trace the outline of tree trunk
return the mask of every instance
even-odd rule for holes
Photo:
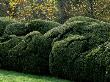
[[[68,19],[67,11],[65,11],[66,7],[67,2],[66,4],[66,2],[68,1],[64,0],[59,0],[58,3],[59,15],[59,20],[62,24],[63,23]]]
[[[6,12],[9,10],[10,6],[9,6],[9,1],[6,0],[0,0],[0,12],[2,12],[0,13],[1,14],[1,16],[9,16],[9,13]],[[3,4],[7,5],[4,7]],[[2,14],[1,13],[2,13]]]
[[[94,4],[94,0],[87,0],[88,10],[87,8],[88,12],[88,16],[92,18],[96,18],[94,16],[94,6],[93,8]]]

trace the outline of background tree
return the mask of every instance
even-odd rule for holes
[[[85,15],[86,9],[86,5],[85,0],[57,0],[57,2],[59,13],[59,17],[61,18],[58,20],[62,22],[61,23],[65,22],[67,19],[73,16]]]
[[[8,14],[7,10],[10,10],[9,0],[0,0],[0,16],[9,16],[9,12]]]
[[[88,12],[88,16],[94,18],[94,0],[87,0],[88,9],[87,7]]]
[[[53,20],[63,23],[68,19],[71,17],[76,16],[87,16],[101,20],[108,21],[110,20],[110,0],[0,0],[0,16],[7,16],[12,17],[18,19],[28,20],[37,18],[37,19],[41,18],[39,19]]]

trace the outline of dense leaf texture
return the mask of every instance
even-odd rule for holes
[[[0,17],[0,36],[2,36],[7,25],[12,23],[17,22],[15,20],[8,18],[4,17]]]
[[[40,20],[33,20],[27,23],[14,23],[7,26],[6,27],[4,34],[3,35],[5,36],[0,37],[0,61],[1,67],[6,69],[19,71],[21,72],[39,74],[46,74],[50,73],[55,76],[68,79],[70,80],[74,80],[77,82],[109,82],[110,80],[110,64],[109,50],[110,44],[109,40],[110,34],[110,24],[105,22],[90,18],[86,17],[78,16],[79,17],[75,17],[71,18],[62,25],[58,23],[50,21]]]
[[[48,47],[45,39],[39,32],[35,31],[32,32],[26,35],[22,41],[17,45],[11,49],[9,51],[7,58],[7,63],[8,61],[7,65],[8,69],[9,69],[13,70],[12,69],[23,72],[27,73],[42,74],[48,74],[49,72],[48,73],[49,68],[48,64],[49,60],[48,58],[49,58],[47,54],[48,54],[48,49],[47,51],[45,50],[49,48]]]
[[[39,20],[33,20],[29,22],[28,26],[32,32],[33,31],[36,30],[42,33],[43,34],[47,32],[49,30],[55,27],[57,27],[61,25],[62,24],[60,24],[56,22],[43,20],[37,19]]]
[[[74,17],[76,18],[72,18],[65,23],[65,24],[60,27],[55,28],[47,32],[45,35],[47,37],[54,41],[53,44],[52,50],[50,56],[50,70],[53,75],[72,80],[75,80],[79,82],[104,82],[105,80],[105,72],[106,72],[105,68],[101,63],[101,65],[97,63],[98,59],[99,58],[93,55],[90,56],[90,59],[86,59],[86,56],[88,56],[88,54],[92,52],[92,50],[100,45],[105,43],[109,38],[110,34],[109,35],[110,29],[110,24],[103,22],[99,22],[99,21],[94,19],[83,17]],[[85,18],[85,20],[83,19]],[[102,52],[104,52],[103,50]],[[104,56],[103,58],[105,58]]]
[[[60,24],[56,22],[49,21],[37,19],[38,20],[33,20],[27,23],[17,23],[9,24],[6,28],[4,33],[10,35],[14,34],[18,36],[26,35],[28,33],[34,31],[38,31],[42,33],[43,34],[49,30],[55,27],[60,26]]]

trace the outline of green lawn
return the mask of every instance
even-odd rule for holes
[[[26,74],[13,72],[11,71],[0,70],[0,82],[70,82],[70,81],[58,79],[53,77],[49,77],[39,76]]]

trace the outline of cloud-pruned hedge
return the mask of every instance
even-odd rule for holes
[[[33,31],[36,30],[42,33],[43,34],[50,30],[50,29],[54,29],[52,28],[57,27],[61,25],[62,24],[56,23],[58,22],[49,21],[38,19],[37,20],[33,20],[29,22],[28,26],[32,32]]]
[[[7,25],[13,23],[18,22],[16,20],[6,17],[0,17],[0,36],[2,36]]]
[[[23,23],[14,23],[7,25],[5,30],[4,32],[4,36],[0,37],[0,63],[2,68],[10,70],[14,70],[27,73],[42,74],[50,74],[54,76],[76,81],[77,82],[109,82],[110,80],[110,67],[109,63],[110,59],[109,56],[110,38],[110,23],[108,23],[94,19],[87,17],[77,16],[79,17],[73,17],[68,20],[63,24],[62,25],[58,23],[52,21],[38,20],[40,19],[29,21],[31,22]]]
[[[48,48],[47,43],[45,39],[41,33],[37,31],[32,31],[34,32],[31,32],[25,36],[23,40],[17,45],[11,49],[9,51],[7,57],[6,55],[7,61],[8,62],[6,67],[8,67],[8,69],[19,71],[27,73],[40,74],[48,74],[49,72],[49,58],[47,54],[48,54],[48,50],[47,50]]]
[[[103,21],[99,22],[98,20],[94,21],[90,18],[91,19],[87,18],[87,21],[83,20],[84,18],[83,16],[83,19],[78,19],[78,21],[75,17],[76,20],[75,21],[67,22],[63,25],[59,27],[53,29],[49,31],[45,34],[44,35],[49,38],[53,41],[52,45],[52,49],[49,60],[50,60],[49,65],[50,63],[50,71],[52,74],[52,75],[73,80],[80,82],[104,82],[106,77],[105,78],[106,74],[105,73],[107,72],[104,67],[104,66],[97,63],[97,62],[99,58],[93,55],[93,53],[90,57],[90,60],[85,57],[92,52],[92,51],[100,45],[104,44],[105,42],[109,40],[110,32],[110,25],[109,23],[101,22]],[[106,51],[102,51],[103,54]],[[100,54],[101,56],[101,53]]]
[[[43,20],[37,19],[35,20],[33,20],[29,22],[25,23],[19,23],[21,22],[17,23],[13,23],[8,25],[5,30],[4,33],[5,34],[11,35],[14,34],[18,36],[22,36],[25,35],[30,32],[34,31],[38,31],[42,33],[43,34],[49,30],[53,28],[62,25],[56,22]]]

